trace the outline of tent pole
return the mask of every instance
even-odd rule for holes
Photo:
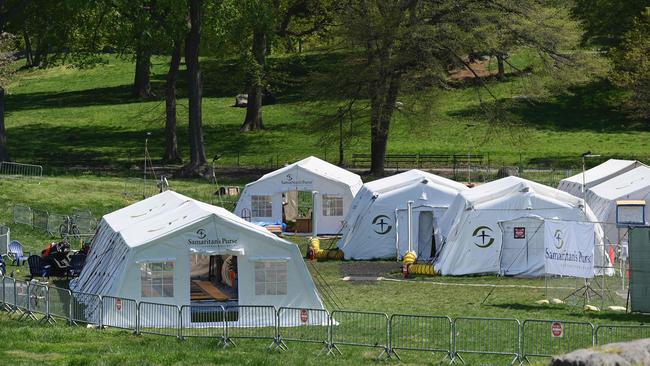
[[[408,231],[408,252],[412,252],[412,206],[414,202],[414,201],[410,200],[407,203],[408,212],[407,210]]]
[[[312,237],[317,239],[318,235],[318,234],[317,212],[320,208],[318,204],[317,205],[317,200],[319,193],[318,191],[312,191]]]

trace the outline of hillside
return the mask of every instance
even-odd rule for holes
[[[649,158],[648,143],[650,133],[647,128],[626,122],[625,116],[617,110],[618,93],[606,81],[595,80],[571,87],[567,93],[531,98],[527,97],[538,82],[552,82],[553,76],[534,78],[511,75],[503,83],[489,78],[486,84],[516,123],[504,125],[492,121],[489,111],[494,102],[484,88],[473,86],[472,80],[462,81],[443,91],[417,93],[403,99],[406,111],[398,113],[393,123],[388,145],[388,153],[412,153],[421,152],[447,154],[489,154],[494,165],[541,161],[553,166],[553,160],[561,157],[565,164],[578,165],[580,154],[588,150],[610,157]],[[153,132],[149,145],[153,161],[161,157],[163,146],[164,104],[162,89],[167,65],[167,58],[154,57],[153,74],[156,99],[140,100],[129,96],[134,67],[130,61],[107,56],[103,65],[87,69],[64,67],[20,72],[10,88],[6,103],[9,149],[15,161],[43,164],[46,168],[76,166],[110,166],[120,169],[138,164],[141,160],[146,131]],[[245,113],[244,109],[232,107],[235,95],[242,92],[243,74],[234,62],[203,59],[205,94],[203,109],[206,150],[208,155],[222,154],[221,165],[258,165],[273,161],[278,164],[296,160],[307,155],[316,155],[334,162],[338,158],[337,127],[333,129],[333,137],[323,142],[321,132],[315,133],[312,126],[322,115],[336,109],[336,98],[315,99],[306,92],[312,71],[333,72],[327,56],[309,54],[300,56],[274,58],[278,104],[263,107],[266,131],[240,134],[239,129]],[[369,152],[369,140],[366,118],[354,122],[357,136],[346,143],[346,161],[355,152]],[[186,154],[187,102],[181,82],[179,106],[179,139],[182,153]],[[523,68],[530,65],[528,58],[519,55],[512,62]],[[495,65],[487,64],[486,69],[493,69]]]

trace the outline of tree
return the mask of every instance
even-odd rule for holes
[[[558,28],[558,24],[571,23],[566,11],[549,12],[557,18],[538,18],[533,15],[539,12],[548,15],[547,7],[534,0],[511,1],[489,0],[440,1],[428,0],[355,0],[346,3],[339,15],[341,38],[346,42],[349,56],[345,62],[361,58],[364,66],[356,75],[358,82],[369,100],[370,113],[371,161],[371,174],[379,176],[384,174],[384,164],[390,127],[398,96],[405,90],[415,90],[444,82],[448,65],[468,65],[464,59],[467,54],[483,47],[486,39],[494,36],[482,34],[491,26],[498,22],[499,30],[506,37],[516,39],[519,47],[531,47],[548,56],[551,64],[570,60],[569,56],[562,53],[568,44],[563,42],[562,28]]]
[[[240,27],[250,32],[250,36],[243,45],[248,87],[248,101],[246,114],[240,131],[252,131],[264,129],[262,114],[263,93],[267,83],[266,77],[267,69],[266,59],[271,51],[271,46],[277,38],[288,40],[292,37],[299,38],[322,30],[331,20],[331,11],[327,1],[319,0],[244,0],[240,5]]]
[[[5,97],[5,87],[8,81],[11,77],[13,73],[14,53],[13,45],[15,41],[11,34],[0,32],[0,161],[10,161],[10,156],[7,147],[7,139],[5,127],[5,109],[4,105]]]
[[[203,138],[202,117],[202,84],[200,67],[199,62],[199,49],[201,38],[202,5],[202,0],[188,0],[189,16],[189,30],[186,37],[185,44],[185,61],[187,69],[187,74],[189,105],[189,138],[190,160],[185,167],[185,172],[196,172],[200,167],[206,163],[206,156]]]
[[[618,0],[575,0],[575,4],[573,10],[574,14],[584,23],[585,32],[583,40],[587,43],[592,43],[608,47],[616,47],[633,25],[634,19],[638,16],[648,7],[650,7],[650,0],[634,0],[630,1]]]
[[[612,52],[612,58],[614,65],[614,71],[612,74],[613,81],[618,85],[630,91],[631,94],[626,103],[626,107],[632,112],[632,116],[641,119],[647,120],[650,116],[650,7],[636,19],[633,22],[631,29],[623,35],[620,46]]]
[[[172,51],[169,69],[166,78],[165,95],[166,115],[165,132],[165,148],[163,161],[168,163],[181,162],[182,160],[178,147],[176,128],[177,123],[176,102],[176,84],[181,58],[182,43],[177,40],[172,47]]]

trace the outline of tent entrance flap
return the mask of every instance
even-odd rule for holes
[[[443,210],[427,206],[423,207],[414,207],[412,214],[411,235],[412,240],[411,249],[417,254],[418,260],[429,260],[435,257],[436,249],[435,235],[434,234],[437,221],[436,217],[441,214],[435,211],[445,212]],[[396,212],[396,228],[397,234],[396,236],[398,255],[399,260],[408,250],[409,245],[408,240],[408,227],[407,210],[398,209]]]
[[[434,221],[433,212],[429,211],[423,211],[419,213],[418,224],[418,251],[417,249],[418,258],[435,258],[434,226]]]
[[[238,285],[237,256],[227,255],[206,255],[194,254],[190,256],[190,298],[193,303],[213,302],[231,304],[238,299]]]
[[[502,231],[502,243],[500,255],[500,274],[515,276],[519,275],[528,276],[538,276],[543,274],[544,268],[544,222],[541,218],[531,217],[524,217],[500,223]]]
[[[310,232],[311,230],[312,213],[314,209],[314,205],[312,191],[291,190],[283,193],[282,196],[282,222],[287,225],[287,231],[300,232]]]

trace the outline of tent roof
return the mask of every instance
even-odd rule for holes
[[[376,193],[381,193],[395,190],[409,184],[419,183],[426,179],[428,184],[437,188],[447,188],[454,191],[460,191],[469,189],[465,185],[446,178],[441,177],[430,173],[415,169],[367,183],[363,186],[369,191]]]
[[[282,175],[294,168],[298,167],[304,170],[323,177],[336,182],[340,182],[354,188],[353,192],[354,194],[363,183],[360,176],[347,170],[313,156],[311,156],[277,170],[266,174],[255,182],[258,182]]]
[[[591,193],[607,200],[615,200],[621,197],[626,196],[640,190],[650,186],[650,167],[643,165],[604,182],[590,189]]]
[[[245,230],[254,231],[275,241],[289,243],[277,237],[264,228],[245,221],[232,213],[220,207],[213,206],[173,192],[167,191],[134,204],[104,216],[104,221],[120,224],[133,215],[143,211],[145,214],[135,215],[136,220],[129,225],[118,227],[111,225],[114,231],[119,232],[126,244],[130,247],[136,247],[150,242],[155,239],[171,234],[187,226],[212,216],[240,227]]]
[[[602,180],[606,180],[619,174],[620,172],[628,170],[632,165],[641,164],[637,161],[633,160],[626,160],[610,159],[605,162],[597,166],[585,171],[585,178],[584,180],[587,185],[592,182]],[[583,181],[583,173],[579,173],[575,175],[562,180],[572,182],[582,185]]]
[[[508,195],[519,192],[528,192],[554,199],[556,201],[569,205],[577,206],[581,204],[582,200],[570,194],[548,186],[521,178],[512,176],[499,179],[461,192],[458,199],[464,199],[468,205],[474,205],[481,204],[490,201],[500,199]]]
[[[172,191],[166,191],[150,197],[120,209],[104,215],[103,219],[114,231],[118,232],[125,228],[136,224],[149,218],[178,207],[190,198]]]

